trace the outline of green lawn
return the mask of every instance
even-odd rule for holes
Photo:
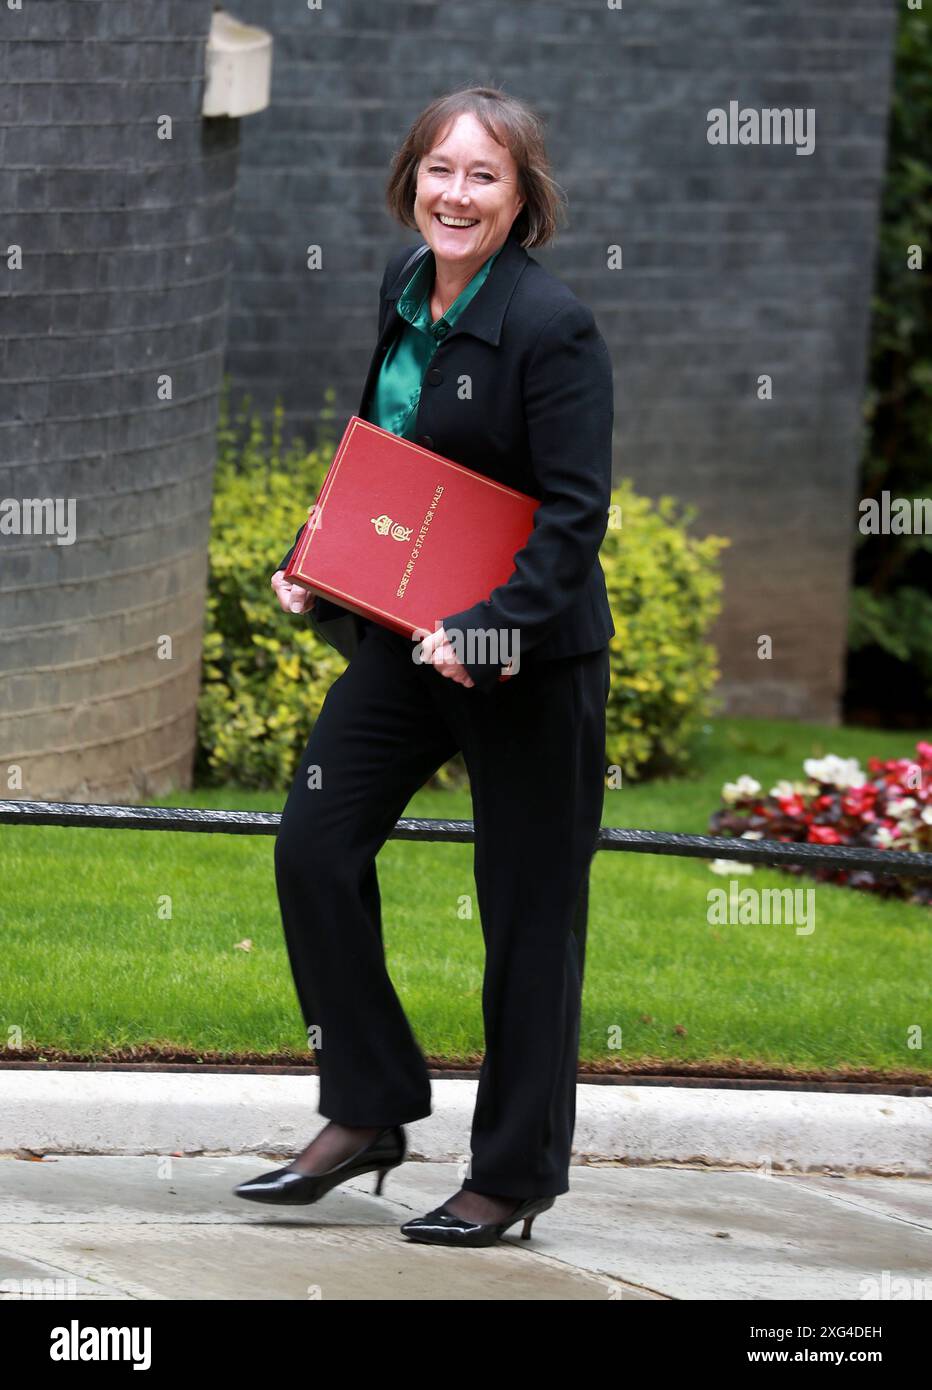
[[[274,885],[272,837],[0,826],[3,897],[0,907],[0,1023],[4,1037],[37,1047],[90,1056],[131,1047],[171,1047],[199,1052],[308,1054],[283,942]],[[764,869],[739,879],[739,886],[814,889],[816,930],[806,936],[790,925],[709,925],[707,890],[729,885],[702,861],[602,851],[593,866],[580,1057],[631,1065],[652,1061],[749,1063],[806,1068],[868,1068],[930,1077],[929,1047],[909,1048],[910,1029],[931,1040],[932,914],[923,908]],[[480,998],[483,954],[478,910],[470,921],[457,916],[460,895],[474,895],[471,846],[390,841],[378,857],[389,968],[425,1055],[449,1059],[476,1058],[482,1048]],[[802,758],[829,752],[861,757],[910,755],[919,735],[733,719],[715,721],[701,739],[693,777],[606,791],[603,824],[703,833],[723,782],[747,771],[768,788],[776,778],[802,776]],[[179,794],[160,803],[279,811],[285,795],[225,790]],[[472,818],[468,792],[421,791],[407,810],[412,816]],[[251,951],[235,949],[247,937]]]

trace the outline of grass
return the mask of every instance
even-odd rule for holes
[[[283,1054],[310,1061],[283,943],[273,874],[273,838],[0,825],[3,900],[0,909],[0,1023],[9,1048],[43,1049],[91,1058],[127,1049],[176,1049],[197,1054]],[[709,925],[707,890],[729,886],[702,861],[600,851],[593,864],[580,1057],[630,1069],[653,1062],[929,1076],[928,1046],[915,1048],[916,1028],[932,1039],[928,983],[932,969],[932,915],[924,908],[761,868],[739,879],[740,886],[813,889],[816,930],[803,936],[791,925]],[[448,1060],[476,1060],[483,1049],[481,1002],[483,955],[478,909],[466,920],[457,915],[462,894],[475,901],[471,846],[389,841],[378,858],[386,947],[392,977],[425,1055]],[[748,771],[766,787],[779,777],[801,777],[804,756],[903,756],[911,753],[919,735],[728,718],[706,726],[690,777],[606,790],[603,824],[702,833],[724,782]],[[284,795],[228,789],[181,793],[158,803],[279,811]],[[407,815],[471,818],[470,793],[427,790],[412,799]]]

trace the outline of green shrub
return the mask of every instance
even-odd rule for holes
[[[197,780],[203,785],[230,782],[253,788],[287,788],[327,691],[347,663],[300,619],[283,613],[268,582],[319,490],[338,440],[327,437],[311,452],[299,441],[282,450],[282,407],[276,403],[268,441],[260,417],[249,418],[248,396],[235,423],[230,422],[226,386],[221,400],[211,537],[202,688],[198,708]],[[684,767],[696,725],[709,714],[709,694],[717,674],[713,650],[704,637],[718,610],[720,583],[715,557],[726,542],[718,538],[693,539],[685,531],[691,514],[679,514],[672,498],[653,504],[623,482],[612,494],[613,509],[601,554],[617,633],[611,645],[612,687],[607,714],[607,761],[628,777]],[[436,774],[435,785],[450,786],[466,780],[465,765],[460,754]]]
[[[721,579],[716,559],[728,540],[715,536],[693,538],[687,529],[696,512],[664,496],[655,503],[637,494],[625,479],[613,491],[608,527],[600,555],[616,630],[610,646],[612,686],[607,709],[606,760],[627,778],[681,770],[688,764],[691,739],[712,709],[711,691],[718,674],[714,647],[705,638],[720,608]]]
[[[236,422],[229,420],[228,381],[221,396],[209,558],[209,576],[204,638],[202,686],[198,706],[197,781],[204,786],[231,781],[249,788],[288,787],[328,688],[345,667],[345,659],[316,637],[304,619],[283,613],[268,582],[321,486],[337,443],[325,439],[310,453],[299,439],[282,449],[282,407],[276,402],[268,441],[260,417],[249,418],[250,397],[245,397]]]
[[[854,505],[855,549],[854,585],[849,610],[849,660],[847,702],[859,718],[864,707],[879,710],[887,726],[916,723],[932,694],[932,536],[921,532],[872,535],[860,532],[860,501],[888,492],[892,498],[922,498],[929,493],[929,452],[932,441],[932,294],[927,263],[932,249],[932,67],[929,60],[929,22],[926,15],[900,7],[886,175],[880,222],[870,349],[870,382],[864,407],[865,437],[860,483]],[[910,247],[921,247],[926,268],[912,268]]]

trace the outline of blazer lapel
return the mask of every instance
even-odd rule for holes
[[[497,346],[500,340],[503,319],[518,280],[529,262],[529,255],[511,230],[484,284],[459,317],[444,341],[444,347],[458,334],[469,333]],[[408,261],[387,289],[383,302],[384,319],[377,343],[371,359],[357,413],[362,417],[379,372],[383,358],[400,327],[400,320],[395,310],[396,302],[413,273],[414,261]],[[433,252],[429,249],[424,253],[433,259]]]

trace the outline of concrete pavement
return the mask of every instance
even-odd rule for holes
[[[279,1209],[248,1203],[231,1194],[237,1182],[283,1163],[322,1126],[314,1077],[168,1073],[69,1072],[26,1068],[0,1071],[0,1299],[11,1300],[47,1295],[69,1299],[398,1300],[932,1300],[932,1097],[580,1085],[570,1190],[536,1220],[530,1241],[520,1240],[520,1223],[492,1248],[460,1251],[410,1243],[397,1227],[453,1195],[466,1171],[475,1081],[433,1081],[433,1115],[407,1127],[409,1160],[389,1174],[377,1198],[374,1173],[337,1188],[313,1206]]]
[[[573,1166],[570,1192],[536,1220],[530,1241],[520,1240],[520,1223],[492,1248],[460,1251],[410,1243],[397,1229],[402,1222],[435,1206],[459,1187],[460,1166],[448,1163],[408,1162],[387,1176],[380,1198],[373,1195],[375,1175],[365,1175],[306,1208],[262,1208],[231,1195],[233,1185],[274,1164],[246,1156],[173,1158],[150,1156],[61,1156],[37,1162],[0,1159],[0,1299],[35,1298],[40,1292],[66,1299],[247,1300],[835,1300],[932,1299],[932,1180],[762,1175],[748,1172],[663,1167]]]

